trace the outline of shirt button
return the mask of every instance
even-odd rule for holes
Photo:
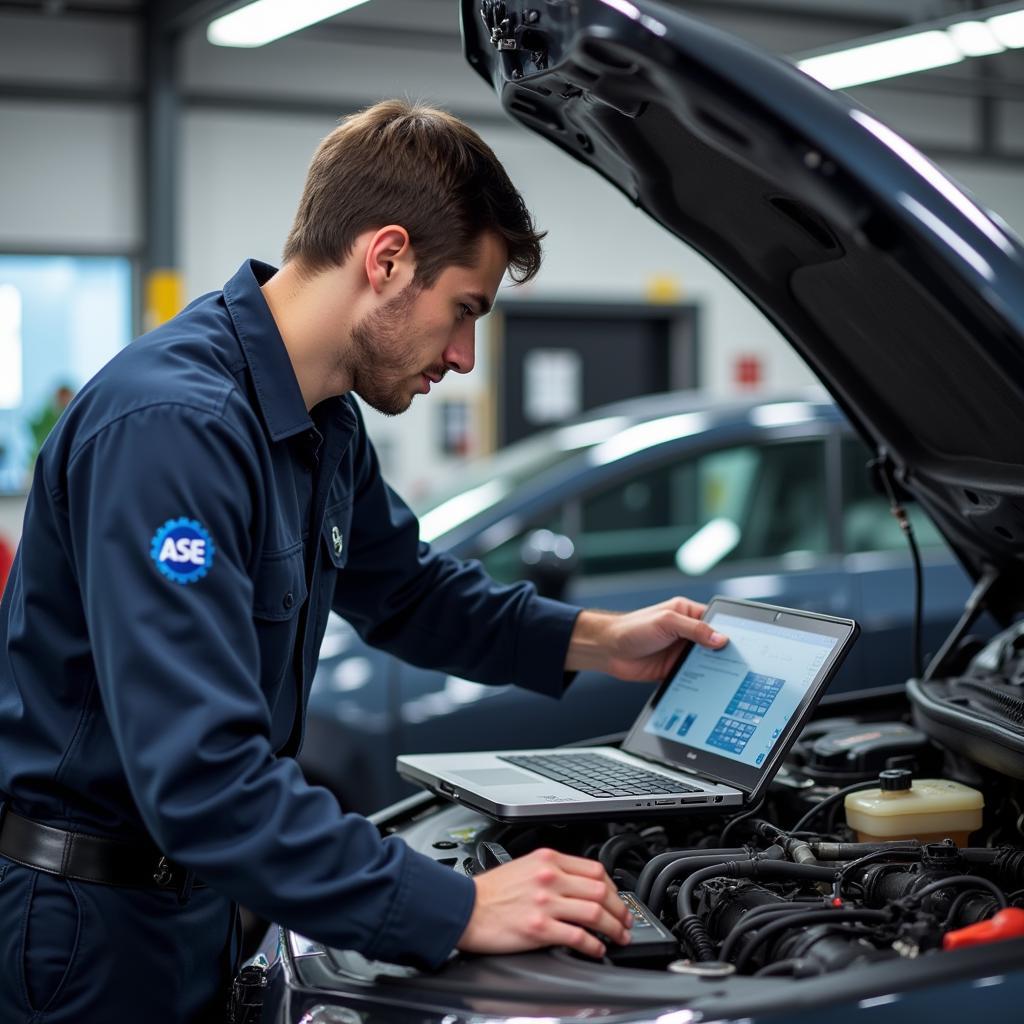
[[[294,596],[292,592],[287,592],[283,599],[283,605],[286,610],[290,610],[294,604]]]

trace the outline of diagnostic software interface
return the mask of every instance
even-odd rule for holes
[[[757,767],[763,763],[837,642],[836,638],[719,613],[707,620],[720,632],[729,636],[729,644],[717,651],[695,645],[661,697],[645,728],[645,732]]]

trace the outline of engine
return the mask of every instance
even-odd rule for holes
[[[627,948],[607,943],[607,960],[618,965],[709,976],[746,975],[805,978],[876,961],[926,956],[1024,934],[1024,817],[1016,784],[993,775],[983,782],[986,811],[982,827],[972,832],[969,843],[948,838],[928,842],[913,838],[864,842],[845,822],[843,797],[877,779],[879,770],[896,763],[909,766],[889,774],[939,768],[935,752],[904,727],[868,730],[880,734],[880,748],[866,754],[862,744],[839,744],[835,737],[850,723],[826,723],[807,732],[762,804],[731,819],[701,818],[565,827],[502,826],[489,834],[477,851],[484,868],[497,851],[516,857],[544,845],[601,860],[640,925]],[[851,755],[837,768],[836,746]],[[893,754],[892,744],[911,754]]]

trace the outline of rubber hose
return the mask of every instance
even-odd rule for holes
[[[748,943],[738,956],[736,962],[736,969],[738,973],[745,969],[753,950],[790,928],[812,924],[824,924],[842,921],[863,921],[880,923],[890,920],[889,914],[884,911],[861,909],[824,909],[789,916],[767,925],[756,933],[752,941]]]
[[[603,843],[599,850],[597,858],[610,876],[616,865],[618,858],[628,850],[647,846],[647,840],[636,833],[623,833],[611,837]]]
[[[680,857],[665,865],[655,878],[648,897],[644,901],[655,914],[660,913],[669,885],[674,881],[695,870],[721,864],[724,859],[719,855],[712,854],[708,855]]]
[[[832,880],[835,876],[835,870],[815,865],[799,865],[786,862],[750,860],[743,862],[732,861],[699,870],[690,875],[682,885],[677,899],[678,917],[686,929],[691,951],[698,960],[714,960],[713,947],[702,922],[693,912],[693,893],[697,885],[713,877],[734,877],[803,878],[819,880]],[[701,956],[709,950],[709,955]]]
[[[744,915],[729,932],[726,936],[722,944],[719,956],[721,960],[727,961],[735,951],[743,936],[777,917],[795,913],[807,913],[812,909],[805,904],[789,904],[782,906],[758,907]],[[820,902],[813,910],[822,909]]]
[[[639,877],[636,891],[636,895],[642,902],[646,903],[651,893],[654,880],[660,871],[668,864],[683,857],[700,856],[716,856],[722,858],[749,857],[752,852],[747,846],[736,848],[721,848],[701,850],[696,848],[671,850],[655,856],[645,865]]]

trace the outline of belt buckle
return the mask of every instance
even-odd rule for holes
[[[164,888],[168,886],[174,877],[174,873],[171,864],[165,856],[162,855],[152,876],[154,883],[159,887]]]

